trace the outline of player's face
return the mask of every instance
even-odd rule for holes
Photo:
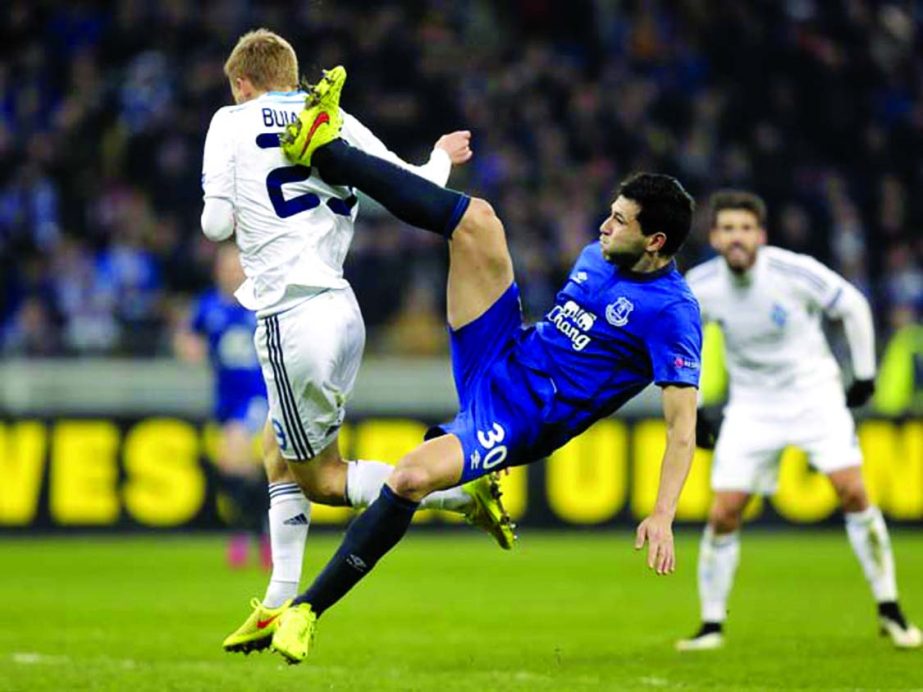
[[[611,206],[609,216],[600,226],[600,243],[603,256],[607,261],[623,268],[633,268],[647,251],[652,238],[643,234],[637,218],[641,210],[640,206],[634,200],[619,196]]]
[[[714,249],[723,256],[729,268],[736,273],[742,273],[750,269],[755,263],[759,247],[765,243],[765,231],[759,223],[757,216],[748,210],[740,209],[725,209],[718,212],[713,226],[710,232],[710,241]]]

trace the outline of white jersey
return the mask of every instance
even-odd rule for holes
[[[858,291],[843,278],[809,256],[767,246],[760,248],[754,266],[742,275],[734,274],[721,256],[689,270],[685,278],[701,306],[703,321],[716,321],[724,333],[726,360],[730,383],[730,405],[825,399],[842,402],[843,395],[839,368],[822,330],[821,316],[844,319],[856,377],[866,379],[875,376],[874,337],[868,304]]]
[[[233,206],[235,236],[247,280],[235,294],[242,305],[264,316],[284,309],[299,298],[326,288],[347,288],[342,266],[352,239],[357,211],[357,200],[351,188],[327,185],[313,169],[290,164],[281,152],[277,136],[289,122],[294,121],[304,105],[304,92],[270,92],[243,104],[220,108],[212,118],[205,144],[202,181],[207,211],[210,200],[223,200]],[[345,113],[342,137],[351,145],[417,173],[439,185],[445,185],[452,166],[445,151],[435,149],[426,166],[412,166],[395,155],[357,119]]]

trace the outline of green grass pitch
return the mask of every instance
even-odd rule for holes
[[[744,536],[741,567],[730,605],[729,644],[722,652],[676,654],[673,639],[691,633],[697,622],[695,567],[698,533],[687,529],[678,535],[678,574],[658,578],[647,572],[627,533],[528,533],[514,553],[502,553],[479,534],[414,532],[371,576],[321,621],[315,654],[301,666],[289,667],[273,654],[227,655],[219,643],[246,616],[248,597],[262,593],[266,576],[255,569],[230,573],[223,564],[223,540],[218,537],[158,536],[0,539],[0,690],[286,690],[290,689],[393,690],[773,689],[923,689],[923,651],[897,652],[877,635],[870,595],[842,531],[769,533],[755,530]],[[906,529],[893,535],[905,608],[923,620],[923,534]],[[309,541],[305,575],[313,575],[335,547],[336,535],[316,533]]]

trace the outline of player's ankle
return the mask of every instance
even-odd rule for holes
[[[877,606],[878,616],[885,617],[898,623],[903,627],[906,627],[906,620],[898,602],[896,601],[883,601],[878,603]]]

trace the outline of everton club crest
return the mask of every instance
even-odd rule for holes
[[[614,326],[621,327],[626,325],[630,314],[634,308],[633,302],[624,297],[619,297],[614,303],[607,306],[606,311],[606,317],[608,322]]]

